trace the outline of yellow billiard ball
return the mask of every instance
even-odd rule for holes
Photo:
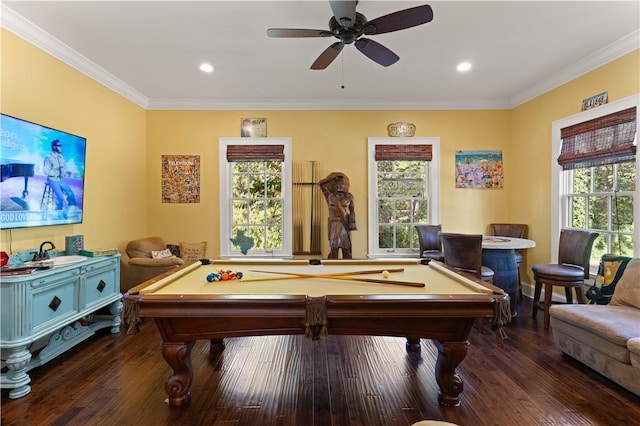
[[[386,270],[385,269],[382,273],[382,275],[385,279],[389,277],[389,272]]]

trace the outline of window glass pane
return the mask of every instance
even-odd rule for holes
[[[253,175],[253,174],[249,176],[249,187],[250,193],[252,198],[263,197],[265,196],[265,190],[264,179],[263,175]]]
[[[248,184],[248,179],[247,175],[243,174],[233,174],[232,198],[245,198],[249,197]]]
[[[248,168],[248,166],[246,162],[233,162],[232,161],[231,166],[232,173],[243,173],[247,172]]]
[[[393,217],[394,207],[395,201],[389,200],[380,200],[378,203],[378,223],[392,223]]]
[[[611,192],[613,189],[613,165],[603,165],[594,167],[594,192]]]
[[[608,206],[607,197],[589,197],[589,228],[596,230],[608,230]]]
[[[592,249],[590,261],[591,264],[599,264],[601,256],[609,252],[607,244],[607,234],[601,233],[594,242]]]
[[[392,226],[379,226],[379,248],[394,248],[394,234]]]
[[[268,223],[273,224],[282,224],[283,206],[283,202],[279,200],[269,200],[267,203],[267,217]]]
[[[571,204],[571,222],[569,226],[575,228],[585,228],[586,222],[586,202],[585,197],[569,197]]]
[[[612,196],[612,230],[631,233],[633,232],[633,197],[629,196]]]
[[[396,248],[410,248],[410,226],[408,225],[396,226]]]
[[[425,200],[420,200],[414,199],[412,201],[414,205],[414,223],[428,223],[428,202]]]
[[[271,174],[267,175],[267,185],[266,196],[270,198],[276,198],[281,196],[281,174]]]
[[[251,173],[258,173],[263,171],[264,167],[264,162],[256,161],[252,161],[250,162],[246,162],[247,167],[247,171]]]
[[[256,226],[252,226],[250,229],[250,236],[254,238],[254,249],[261,250],[266,250],[267,248],[265,244],[266,240],[265,235],[265,231],[263,227]]]
[[[256,201],[249,201],[249,220],[251,224],[263,224],[265,219],[264,217],[265,213],[264,208],[265,210],[265,203],[261,199]]]
[[[378,161],[377,163],[377,167],[378,173],[391,172],[393,168],[393,162],[391,161]]]
[[[248,206],[246,202],[242,201],[236,201],[238,200],[232,202],[233,219],[232,222],[234,225],[239,224],[248,224]]]
[[[272,250],[279,250],[283,248],[281,243],[283,239],[282,231],[282,227],[278,226],[267,226],[266,229],[266,243],[267,249]]]
[[[617,165],[617,180],[618,190],[623,191],[635,191],[636,187],[636,168],[634,162],[625,162]]]
[[[575,169],[573,172],[574,179],[573,180],[573,187],[572,192],[577,194],[582,193],[590,192],[591,172],[591,168],[584,168],[580,169]]]
[[[625,256],[633,257],[633,239],[631,236],[616,234],[612,236],[612,248],[609,252],[620,255]]]
[[[410,200],[398,200],[396,203],[397,208],[396,213],[395,223],[410,223],[412,215],[411,214],[411,208],[412,204]]]

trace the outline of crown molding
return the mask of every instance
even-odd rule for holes
[[[330,99],[299,99],[295,98],[261,99],[244,100],[240,99],[186,99],[151,99],[148,106],[148,110],[440,110],[509,109],[508,105],[502,100],[486,99],[487,100],[469,99],[458,100],[444,99],[391,99],[387,98],[369,99],[346,99],[342,100]]]

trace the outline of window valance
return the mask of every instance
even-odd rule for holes
[[[227,162],[252,161],[284,161],[284,145],[227,145]]]
[[[560,166],[565,170],[634,161],[636,153],[636,106],[627,109],[567,127],[561,129],[562,146],[560,155],[557,160]]]
[[[375,161],[391,161],[395,160],[402,161],[432,161],[432,146],[424,144],[406,144],[390,145],[384,144],[386,145],[375,145]]]

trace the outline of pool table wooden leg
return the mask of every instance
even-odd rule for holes
[[[406,351],[411,353],[420,352],[421,352],[421,342],[419,337],[407,337],[406,340]]]
[[[190,388],[192,380],[193,372],[190,355],[192,349],[196,341],[191,341],[184,343],[169,343],[163,342],[162,347],[162,355],[165,360],[173,369],[173,375],[168,378],[165,383],[165,390],[169,397],[168,398],[169,405],[174,407],[181,406],[188,404],[191,397]]]
[[[440,389],[438,397],[439,403],[446,406],[458,406],[460,403],[458,395],[463,391],[463,381],[457,373],[456,368],[462,361],[466,355],[468,346],[468,341],[458,342],[442,342],[433,340],[438,350],[438,356],[435,369],[436,379]]]
[[[210,339],[210,352],[221,352],[224,350],[225,346],[224,340],[221,338],[219,339]]]

